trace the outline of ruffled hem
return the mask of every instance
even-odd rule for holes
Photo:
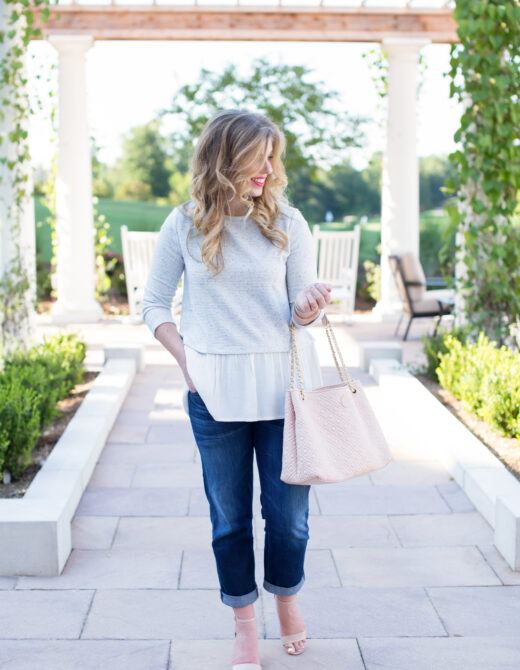
[[[290,352],[271,352],[240,354],[225,354],[201,353],[185,344],[186,366],[194,385],[214,419],[220,421],[250,421],[279,419],[284,417],[285,405],[285,392],[290,386]],[[313,335],[308,331],[298,328],[295,333],[298,350],[304,390],[312,390],[323,385],[319,359]],[[189,387],[184,379],[183,406],[188,415],[188,393]],[[298,377],[295,375],[295,384],[298,388]]]

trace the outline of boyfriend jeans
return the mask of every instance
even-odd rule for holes
[[[309,486],[288,484],[281,480],[283,431],[284,419],[249,421],[217,421],[212,417],[199,393],[190,390],[188,394],[189,415],[194,436],[201,458],[205,494],[209,503],[212,528],[212,544],[220,586],[220,596],[223,603],[233,607],[243,607],[255,601],[260,596],[256,582],[252,524],[253,474],[253,453],[255,450],[261,488],[261,514],[265,521],[264,571],[263,587],[268,592],[281,595],[292,595],[302,588],[305,579],[304,560],[308,540]]]

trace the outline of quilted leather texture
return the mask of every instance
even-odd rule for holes
[[[293,484],[313,484],[332,483],[363,475],[386,466],[392,458],[389,446],[359,380],[351,380],[356,392],[351,390],[347,381],[305,392],[303,401],[299,390],[287,389],[285,397],[285,414],[281,481]]]

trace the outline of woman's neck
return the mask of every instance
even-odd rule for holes
[[[236,199],[234,199],[228,202],[228,210],[225,215],[234,216],[240,216],[245,215],[248,210],[247,205]]]

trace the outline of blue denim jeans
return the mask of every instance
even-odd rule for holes
[[[255,450],[261,488],[261,513],[265,521],[264,575],[263,588],[272,594],[292,595],[302,587],[304,582],[304,559],[308,540],[309,486],[287,484],[281,480],[282,451],[284,419],[249,421],[217,421],[212,417],[199,393],[190,390],[188,394],[189,415],[194,436],[201,458],[204,488],[209,503],[212,528],[212,546],[217,568],[222,603],[235,607],[243,607],[255,601],[259,595],[255,577],[255,565],[252,524],[253,472],[253,454]]]

